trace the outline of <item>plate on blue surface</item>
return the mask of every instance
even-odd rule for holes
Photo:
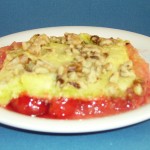
[[[59,120],[39,118],[27,116],[13,112],[7,110],[3,108],[0,108],[0,123],[19,128],[28,130],[44,132],[59,133],[81,133],[101,131],[115,129],[131,125],[150,119],[150,104],[143,106],[135,110],[120,114],[101,118],[88,119],[82,120]],[[48,35],[54,35],[58,36],[62,35],[66,32],[81,33],[87,33],[95,35],[95,34],[104,37],[111,37],[118,38],[118,37],[122,39],[131,41],[131,42],[139,51],[142,56],[149,62],[150,62],[150,37],[135,33],[127,31],[115,29],[107,28],[96,27],[74,26],[69,26],[64,27],[56,27],[36,29],[17,33],[13,34],[0,38],[0,47],[7,46],[5,45],[9,45],[14,41],[21,42],[27,40],[35,34],[39,33],[40,34],[44,33]]]

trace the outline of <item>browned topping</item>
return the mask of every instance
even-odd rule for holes
[[[74,63],[76,64],[72,64],[68,66],[68,72],[73,72],[73,71],[77,72],[81,72],[82,68],[82,67],[81,63]]]
[[[78,83],[74,82],[68,82],[68,83],[78,89],[80,88],[80,85]]]
[[[27,62],[24,66],[24,69],[28,72],[32,72],[32,69],[35,64],[33,63],[36,63],[30,60],[32,59],[28,59],[28,64]]]
[[[58,83],[63,84],[64,82],[64,80],[59,76],[57,76],[57,82],[60,82]]]
[[[97,59],[98,61],[99,57],[97,56],[90,56],[90,58],[95,59]]]
[[[31,41],[21,44],[23,45],[23,49],[26,50],[27,50],[32,54],[37,55],[37,56],[41,54],[41,52],[42,46],[49,43],[49,37],[44,34],[42,35],[37,34],[33,36],[30,40]]]
[[[19,53],[18,57],[14,58],[10,55],[6,56],[10,63],[7,66],[8,69],[10,69],[17,64],[19,64],[20,72],[23,70],[27,72],[34,72],[38,74],[47,74],[52,72],[57,75],[56,81],[56,85],[62,88],[69,84],[70,85],[78,89],[82,88],[87,87],[89,83],[96,83],[100,79],[102,74],[112,71],[112,74],[109,79],[111,83],[117,82],[119,77],[128,77],[132,76],[133,65],[131,61],[125,62],[124,64],[120,65],[119,69],[117,73],[113,73],[113,67],[111,63],[107,61],[110,54],[108,49],[102,49],[108,45],[116,44],[119,40],[111,38],[103,38],[96,35],[90,36],[89,43],[84,41],[78,34],[69,33],[65,33],[64,36],[57,37],[55,36],[51,36],[49,37],[44,34],[40,35],[39,34],[35,35],[27,42],[23,42],[23,52]],[[64,56],[62,59],[60,55],[60,60],[65,59],[64,57],[71,57],[72,59],[66,63],[58,64],[55,65],[55,59],[51,58],[52,62],[48,60],[42,59],[42,57],[46,57],[47,55],[51,57],[51,53],[55,55],[55,48],[51,47],[51,45],[58,46],[58,50],[60,50],[60,53]],[[61,43],[63,45],[61,48]]]
[[[92,35],[94,36],[90,36],[92,37],[90,38],[93,43],[98,44],[99,44],[100,40],[100,37],[96,35]]]
[[[143,84],[143,80],[141,79],[138,79],[134,80],[133,84],[135,85],[138,84]]]
[[[126,45],[130,45],[130,43],[128,42],[126,42]]]
[[[109,55],[109,54],[105,52],[104,54],[103,52],[103,55],[106,59]]]

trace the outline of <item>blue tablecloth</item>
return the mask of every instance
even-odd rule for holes
[[[0,37],[16,32],[30,29],[47,27],[56,26],[74,26],[78,25],[83,26],[94,26],[115,28],[127,30],[150,36],[150,0],[75,0],[77,1],[69,0],[4,0],[0,0]],[[128,127],[110,131],[101,132],[86,134],[76,134],[72,135],[56,134],[33,132],[21,130],[14,128],[8,127],[4,125],[0,124],[0,150],[23,150],[27,149],[46,150],[84,150],[98,150],[102,149],[125,150],[129,149],[132,150],[150,150],[150,121],[146,121],[141,123]]]

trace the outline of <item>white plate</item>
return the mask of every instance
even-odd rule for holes
[[[117,115],[106,117],[93,119],[79,120],[55,120],[51,119],[35,118],[31,117],[15,113],[16,112],[11,112],[2,108],[0,108],[0,123],[19,128],[24,129],[36,131],[46,132],[59,133],[81,133],[107,130],[114,129],[127,126],[141,122],[150,119],[150,104],[142,107],[133,111],[128,112]],[[125,40],[130,40],[133,44],[147,60],[149,63],[150,61],[150,37],[131,32],[120,30],[107,28],[93,27],[83,27],[85,26],[79,27],[74,26],[72,27],[58,27],[44,28],[27,31],[17,33],[13,34],[0,38],[0,47],[5,46],[10,44],[14,41],[25,41],[29,39],[32,35],[39,33],[45,33],[49,35],[62,35],[66,32],[82,33],[85,32],[87,33],[99,35],[105,37],[112,37],[117,38],[117,37],[121,38]]]

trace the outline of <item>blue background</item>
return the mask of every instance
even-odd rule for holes
[[[44,27],[59,26],[73,26],[77,25],[84,26],[95,26],[115,28],[127,30],[150,36],[150,0],[75,0],[77,1],[69,0],[10,0],[0,0],[0,37],[13,33],[25,30]],[[146,121],[129,127],[105,132],[101,132],[86,134],[67,135],[61,134],[50,134],[31,132],[8,127],[4,125],[0,124],[0,150],[23,150],[28,149],[47,150],[51,149],[56,150],[98,150],[102,149],[125,150],[150,150],[150,121]]]

